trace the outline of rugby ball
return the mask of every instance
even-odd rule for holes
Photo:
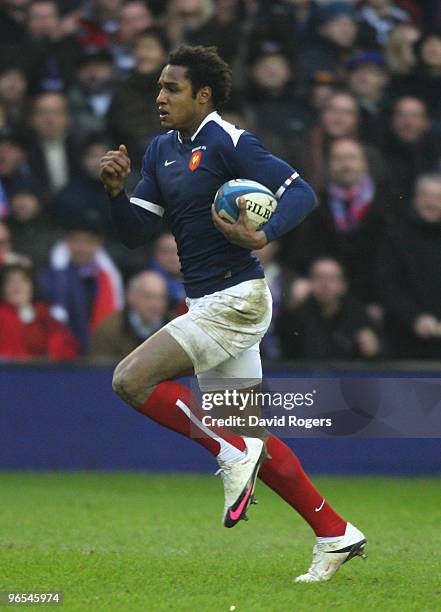
[[[271,217],[276,209],[278,203],[274,195],[270,189],[260,183],[251,180],[238,178],[224,183],[217,192],[214,201],[216,210],[221,218],[230,223],[234,223],[238,220],[239,214],[238,201],[240,197],[245,197],[248,217],[253,226],[258,229],[266,223]]]

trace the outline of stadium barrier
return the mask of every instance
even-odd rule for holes
[[[146,470],[166,472],[211,472],[216,466],[214,460],[198,445],[153,423],[125,405],[113,392],[111,386],[112,368],[108,365],[92,367],[83,363],[72,365],[16,365],[2,364],[0,368],[0,470]],[[379,474],[402,475],[441,474],[441,438],[363,438],[339,437],[317,439],[312,437],[285,440],[298,454],[308,472],[327,474]],[[295,364],[295,369],[285,364],[273,365],[265,372],[273,377],[282,376],[400,376],[441,377],[439,365],[426,366],[405,364],[369,367],[350,364],[337,366],[316,363],[312,366]]]

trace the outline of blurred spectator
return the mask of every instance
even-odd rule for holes
[[[13,129],[17,129],[26,123],[26,110],[27,80],[23,69],[20,66],[9,63],[0,68],[0,103],[4,105],[8,125]]]
[[[35,134],[33,143],[29,151],[29,162],[33,170],[42,183],[44,194],[49,197],[54,195],[66,186],[77,167],[76,156],[76,151],[69,133],[71,119],[65,95],[57,93],[43,93],[36,97],[33,104],[30,121]]]
[[[387,44],[392,31],[399,24],[410,21],[412,16],[411,12],[400,6],[392,0],[365,0],[365,1],[359,12],[361,23],[360,34],[361,40],[364,46],[371,48],[375,45],[383,47]]]
[[[247,100],[254,114],[254,121],[258,136],[265,140],[270,149],[277,155],[285,158],[289,156],[289,149],[293,140],[305,131],[310,117],[305,111],[305,104],[293,96],[293,76],[290,63],[287,58],[279,53],[268,53],[257,58],[250,68],[250,81],[247,91]]]
[[[25,143],[22,137],[9,131],[4,131],[0,136],[0,218],[5,218],[9,213],[11,195],[20,189],[34,189],[38,188],[39,184],[26,159]]]
[[[116,83],[116,74],[113,64],[112,56],[104,51],[83,54],[77,65],[75,82],[68,92],[68,100],[72,118],[72,132],[78,142],[90,136],[91,133],[103,132],[106,127],[106,117],[112,98]]]
[[[371,359],[379,356],[381,347],[379,337],[366,313],[365,307],[351,296],[342,266],[333,258],[321,258],[312,263],[309,276],[310,284],[310,293],[303,304],[292,305],[289,303],[277,322],[283,357],[289,359],[351,359],[358,358]]]
[[[0,295],[0,359],[15,360],[28,360],[34,358],[47,358],[53,360],[64,360],[76,358],[78,352],[78,345],[70,331],[63,325],[51,317],[48,304],[34,299],[35,287],[29,268],[14,265],[3,268],[1,276]]]
[[[374,272],[373,257],[379,234],[386,220],[392,222],[400,212],[395,210],[394,203],[385,186],[376,182],[369,170],[366,153],[362,145],[354,139],[342,138],[334,141],[330,146],[327,167],[327,180],[325,188],[320,194],[321,205],[307,218],[299,229],[294,245],[286,245],[297,265],[303,262],[303,268],[316,257],[327,254],[341,261],[347,272],[351,288],[356,296],[367,301],[373,300],[373,278]]]
[[[357,97],[361,110],[361,131],[362,135],[367,137],[376,133],[377,129],[381,124],[381,119],[385,109],[385,91],[389,82],[389,78],[385,60],[383,55],[377,51],[363,51],[350,58],[347,64],[348,72],[348,84],[350,89]]]
[[[135,61],[133,53],[133,46],[139,34],[146,29],[156,25],[153,16],[144,0],[126,0],[122,6],[120,11],[119,22],[119,29],[115,41],[111,46],[111,51],[113,55],[115,65],[122,73],[126,73],[134,69],[135,65]]]
[[[397,100],[393,107],[389,130],[386,134],[382,150],[384,157],[387,161],[389,175],[394,183],[394,192],[401,194],[404,199],[409,199],[415,178],[419,173],[434,169],[440,154],[440,148],[439,139],[435,137],[431,130],[431,121],[427,110],[427,106],[423,100],[415,97],[406,96]]]
[[[154,246],[153,255],[148,267],[161,275],[167,283],[168,292],[172,307],[180,314],[185,308],[185,292],[182,281],[181,269],[177,249],[176,241],[171,233],[166,232],[159,236],[156,241]]]
[[[311,39],[310,43],[303,48],[298,56],[297,76],[300,83],[307,83],[311,74],[319,70],[325,70],[331,72],[338,73],[345,61],[359,49],[357,41],[358,27],[354,8],[346,2],[332,2],[321,6],[318,15],[317,35],[315,39]]]
[[[187,35],[197,31],[205,25],[214,15],[214,0],[170,0],[167,4],[164,25],[167,32],[167,36],[173,48],[183,42],[187,42]]]
[[[91,340],[90,356],[98,357],[105,357],[110,359],[119,360],[131,352],[139,345],[161,328],[167,321],[168,296],[166,283],[163,277],[157,273],[148,271],[137,274],[129,280],[126,295],[126,306],[123,311],[114,314],[103,321],[94,334]]]
[[[391,33],[389,39],[388,44],[385,50],[386,54],[388,67],[394,77],[404,77],[412,73],[416,64],[416,58],[414,50],[415,44],[421,36],[421,32],[419,28],[412,24],[404,23],[395,28]]]
[[[27,256],[32,262],[35,270],[39,270],[46,262],[51,248],[55,242],[59,237],[59,232],[56,231],[44,210],[38,195],[33,192],[27,191],[18,191],[11,197],[11,213],[8,219],[8,225],[12,235],[12,241],[14,250]]]
[[[80,171],[74,175],[72,179],[56,198],[53,204],[52,211],[53,218],[61,226],[74,226],[81,222],[89,213],[99,226],[102,232],[108,236],[113,235],[112,227],[108,207],[109,209],[108,199],[99,178],[100,166],[100,160],[110,147],[108,142],[102,137],[92,135],[83,144],[80,159]]]
[[[305,142],[300,142],[295,165],[300,167],[307,180],[318,190],[322,189],[325,179],[325,160],[330,146],[334,139],[341,138],[358,138],[360,130],[360,107],[354,95],[349,92],[341,91],[336,91],[327,98],[320,114],[318,124],[312,127],[305,137]]]
[[[320,114],[329,99],[338,89],[341,85],[341,81],[336,74],[326,71],[317,71],[312,74],[308,84],[308,88],[305,94],[307,98],[304,102],[304,114],[309,112],[310,116],[309,123],[312,124],[317,121]]]
[[[81,354],[85,354],[88,349],[90,334],[94,332],[103,320],[121,309],[123,300],[122,281],[119,272],[102,246],[102,239],[95,219],[86,221],[67,231],[65,240],[56,243],[51,252],[49,264],[43,271],[40,280],[43,293],[52,306],[51,311],[56,319],[68,325],[79,341]]]
[[[20,45],[25,41],[26,37],[25,23],[28,4],[30,0],[3,0],[0,6],[0,51],[4,57],[5,53],[9,56],[13,55],[13,48]]]
[[[240,3],[239,0],[215,0],[214,7],[214,14],[208,19],[209,13],[208,9],[203,9],[211,4],[207,1],[193,0],[178,0],[174,6],[179,6],[182,14],[186,10],[188,15],[192,8],[198,6],[200,15],[204,15],[203,16],[198,26],[195,22],[192,27],[185,32],[185,41],[190,44],[195,45],[216,46],[220,55],[229,63],[233,63],[240,47],[242,32],[239,7]]]
[[[261,2],[259,12],[256,19],[256,25],[251,34],[249,42],[249,51],[251,59],[264,52],[281,52],[292,58],[296,55],[296,47],[300,50],[314,38],[319,12],[318,3],[312,0],[276,0],[269,3]]]
[[[411,82],[414,94],[424,100],[433,119],[435,118],[439,132],[441,129],[441,27],[440,29],[427,31],[416,45],[416,52],[418,63]]]
[[[62,30],[58,3],[54,0],[30,0],[27,16],[27,43],[23,51],[26,60],[30,92],[34,94],[41,91],[63,91],[69,83],[81,48],[75,36],[65,36]]]
[[[389,228],[379,252],[376,278],[378,286],[378,292],[386,311],[386,328],[389,334],[394,357],[405,359],[440,359],[441,351],[441,280],[438,272],[441,268],[441,174],[423,174],[417,179],[413,201],[413,207],[398,226]]]
[[[167,58],[168,44],[162,31],[156,28],[149,28],[137,37],[134,46],[134,55],[136,62],[135,70],[126,80],[121,83],[115,94],[108,113],[108,127],[113,140],[118,144],[123,143],[127,145],[130,152],[134,157],[133,164],[139,166],[146,146],[154,134],[160,130],[156,100],[158,93],[158,78]]]
[[[15,264],[27,267],[31,267],[31,261],[25,256],[12,251],[12,240],[10,231],[8,227],[5,223],[0,221],[0,270],[3,266]]]
[[[111,41],[119,27],[119,16],[123,2],[123,0],[90,0],[84,7],[79,22],[79,39],[83,48],[88,49],[108,49]]]

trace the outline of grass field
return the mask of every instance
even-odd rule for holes
[[[282,611],[379,610],[441,610],[441,502],[440,479],[316,478],[319,488],[341,513],[364,530],[368,538],[368,560],[356,559],[345,565],[330,583],[294,585],[293,577],[309,567],[313,534],[299,517],[262,484],[258,485],[259,504],[250,510],[250,521],[228,531],[220,526],[222,500],[221,483],[215,477],[93,473],[17,474],[0,474],[1,517],[0,524],[0,590],[61,590],[64,596],[63,610],[173,611],[226,612]]]

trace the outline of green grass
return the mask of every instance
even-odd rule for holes
[[[173,611],[228,612],[233,605],[236,612],[326,611],[337,610],[416,611],[441,609],[441,500],[439,479],[315,478],[323,494],[346,517],[363,529],[368,537],[367,560],[356,559],[345,565],[330,583],[296,585],[292,578],[308,569],[313,538],[308,526],[283,502],[260,483],[258,487],[259,506],[251,508],[249,520],[228,531],[220,526],[222,501],[221,482],[212,477],[92,473],[18,474],[0,473],[0,590],[62,590],[64,597],[63,610]]]

